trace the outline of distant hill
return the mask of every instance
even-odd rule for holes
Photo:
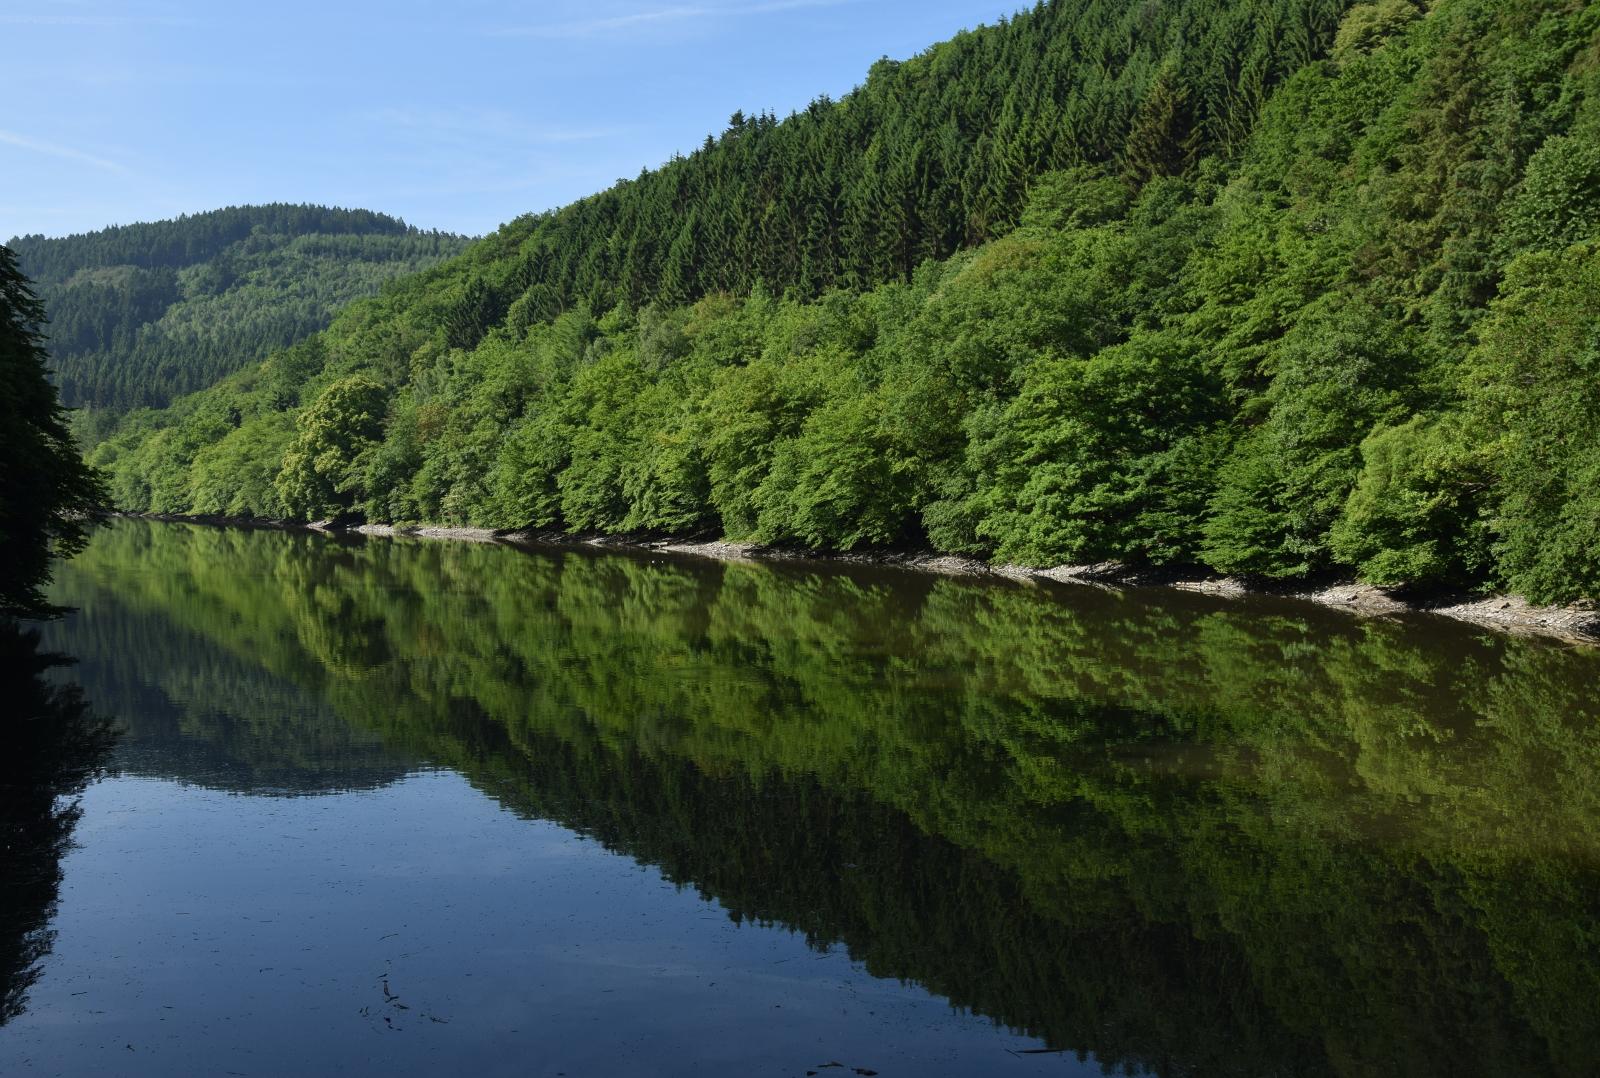
[[[53,375],[66,405],[112,410],[164,405],[174,397],[202,388],[328,326],[334,312],[353,299],[376,294],[387,280],[424,269],[465,248],[466,237],[419,230],[398,219],[374,212],[305,205],[274,204],[228,208],[159,222],[120,226],[62,238],[27,235],[9,242],[46,306]]]

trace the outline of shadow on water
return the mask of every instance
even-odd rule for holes
[[[84,607],[63,636],[73,652],[143,671],[136,683],[88,672],[134,721],[124,766],[254,793],[360,787],[425,763],[453,769],[512,811],[580,830],[718,901],[736,918],[790,926],[819,947],[843,945],[875,975],[920,983],[965,1008],[1066,1050],[1161,1074],[1585,1074],[1600,1048],[1600,655],[1436,621],[1360,621],[1297,603],[1047,588],[843,567],[731,565],[585,551],[377,542],[121,521],[62,573],[63,599]]]
[[[41,650],[39,632],[26,630],[10,621],[0,621],[0,782],[0,996],[0,1026],[25,1012],[29,990],[39,978],[53,943],[52,921],[62,878],[61,860],[70,847],[79,812],[75,798],[102,769],[116,739],[108,722],[94,715],[80,688],[53,680],[48,673],[71,663],[67,657]]]

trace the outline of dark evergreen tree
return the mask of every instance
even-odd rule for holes
[[[1179,78],[1180,62],[1175,60],[1168,64],[1154,83],[1135,116],[1121,158],[1122,173],[1126,181],[1136,188],[1155,178],[1182,174],[1194,160],[1196,145],[1186,91]]]
[[[52,613],[43,593],[53,557],[73,554],[83,546],[96,511],[105,504],[106,496],[99,476],[84,463],[69,432],[64,411],[46,373],[46,357],[41,330],[46,315],[10,249],[0,245],[0,615],[36,617]]]

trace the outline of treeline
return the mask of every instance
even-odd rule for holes
[[[233,207],[195,214],[184,214],[172,220],[109,227],[93,232],[52,239],[41,234],[16,237],[9,243],[37,284],[61,284],[82,270],[122,266],[175,269],[213,260],[230,247],[260,232],[270,235],[341,235],[402,236],[423,234],[397,218],[375,212],[302,204],[275,203]]]
[[[354,299],[375,294],[390,279],[422,270],[464,249],[463,237],[418,230],[394,218],[368,211],[278,204],[232,208],[161,222],[118,227],[57,239],[31,235],[11,241],[24,271],[33,278],[48,312],[52,373],[64,401],[71,406],[117,410],[167,403],[173,397],[198,390],[327,326],[335,311]]]
[[[1600,595],[1600,400],[1596,324],[1600,303],[1600,9],[1563,0],[1106,5],[1060,0],[897,65],[881,64],[861,91],[783,122],[744,121],[696,156],[549,217],[520,219],[455,261],[349,310],[327,332],[162,413],[135,416],[94,452],[126,508],[309,518],[331,515],[610,532],[703,532],[824,548],[906,543],[1032,565],[1117,559],[1279,577],[1352,569],[1373,583],[1508,587],[1545,601]],[[928,160],[955,130],[986,146],[1027,127],[1050,155],[1021,156],[1005,213],[987,213],[978,182],[933,215],[919,196],[817,227],[839,255],[807,262],[795,230],[811,208],[849,204],[802,192],[786,203],[760,185],[836,161],[872,184],[896,174],[893,160]],[[628,259],[637,239],[662,243],[704,212],[709,246],[696,239],[682,291],[669,264]],[[647,192],[693,177],[725,176],[661,204],[673,224],[632,229]],[[804,133],[812,148],[771,172],[762,153]],[[1001,100],[993,116],[953,103]]]

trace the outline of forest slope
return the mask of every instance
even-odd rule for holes
[[[337,310],[356,298],[375,294],[386,281],[421,270],[459,252],[468,241],[459,236],[422,232],[394,218],[366,211],[279,204],[238,207],[59,238],[24,236],[9,242],[47,309],[51,368],[65,404],[104,410],[166,404],[172,397],[192,392],[326,327]]]
[[[326,332],[161,413],[138,414],[93,452],[123,508],[310,518],[351,511],[367,518],[623,532],[708,532],[823,548],[902,543],[1036,565],[1116,559],[1285,578],[1340,568],[1374,582],[1509,587],[1539,600],[1600,596],[1600,9],[1570,0],[1216,0],[1135,5],[1057,0],[899,63],[879,63],[862,89],[783,120],[740,117],[697,153],[562,211],[515,221],[459,258],[347,309]]]

